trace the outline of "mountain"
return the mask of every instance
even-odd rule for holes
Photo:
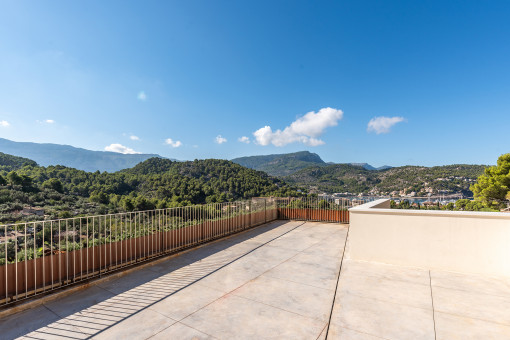
[[[306,151],[301,151],[301,152],[282,154],[278,154],[255,156],[244,157],[232,159],[233,162],[252,169],[263,171],[272,176],[285,176],[305,168],[312,166],[322,166],[327,164],[317,154]]]
[[[141,162],[153,157],[162,157],[155,154],[122,154],[113,152],[101,151],[93,151],[66,145],[52,144],[48,143],[16,142],[0,138],[0,152],[20,157],[24,157],[34,161],[42,166],[57,165],[61,165],[91,172],[98,171],[102,171],[113,172],[132,167]]]
[[[42,217],[20,215],[19,211],[26,206],[41,207],[48,218],[70,217],[77,215],[105,214],[127,211],[174,207],[187,205],[231,201],[261,196],[294,196],[299,195],[296,189],[286,184],[283,180],[272,177],[263,172],[247,168],[226,160],[211,159],[180,162],[155,157],[138,164],[132,168],[112,173],[106,172],[88,172],[58,165],[54,166],[42,167],[30,160],[0,153],[0,223],[37,219]]]
[[[349,163],[350,165],[363,167],[364,169],[369,170],[383,170],[388,169],[393,167],[386,165],[379,167],[374,167],[371,165],[367,163]],[[332,164],[334,164],[333,162]]]
[[[365,163],[356,165],[350,164],[338,164],[309,167],[296,172],[283,178],[286,182],[320,192],[333,193],[343,193],[347,192],[355,194],[363,193],[367,194],[388,195],[395,191],[404,191],[409,194],[414,191],[417,196],[425,196],[429,193],[436,194],[461,193],[467,196],[473,195],[469,188],[484,171],[486,165],[453,165],[429,167],[417,166],[409,166],[395,167],[379,170],[367,170]]]

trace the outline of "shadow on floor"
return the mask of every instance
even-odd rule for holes
[[[225,267],[275,239],[301,226],[302,222],[292,224],[287,221],[275,221],[203,246],[196,249],[140,269],[121,277],[102,282],[58,300],[51,301],[39,307],[0,319],[0,332],[2,339],[13,339],[21,336],[28,339],[86,339],[99,335],[106,330],[131,317]],[[286,223],[290,227],[281,229]]]

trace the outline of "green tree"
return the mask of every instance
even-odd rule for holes
[[[60,193],[62,193],[64,189],[62,182],[58,179],[56,178],[52,178],[48,180],[47,180],[42,184],[43,188],[46,188],[54,190]]]
[[[23,179],[14,171],[12,171],[7,174],[7,180],[10,185],[21,185],[23,181]]]
[[[486,168],[484,174],[478,177],[477,182],[470,187],[474,194],[475,200],[482,202],[486,206],[490,208],[500,208],[505,205],[505,201],[507,201],[507,196],[510,189],[510,153],[499,156],[496,166]]]

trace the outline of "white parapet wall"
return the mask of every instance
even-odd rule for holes
[[[356,260],[376,262],[398,265],[485,275],[510,277],[510,213],[418,210],[390,209],[390,200],[382,199],[355,207],[350,209],[350,224],[347,257]]]

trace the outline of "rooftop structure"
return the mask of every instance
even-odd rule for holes
[[[0,320],[0,333],[3,339],[22,338],[33,339],[318,339],[508,339],[510,335],[510,278],[504,271],[508,259],[503,259],[501,264],[492,263],[488,257],[482,257],[479,263],[473,262],[468,274],[452,254],[464,255],[462,246],[471,246],[469,240],[454,238],[437,245],[437,228],[429,228],[429,239],[423,239],[424,247],[440,252],[445,259],[442,264],[437,264],[431,254],[418,249],[424,259],[413,255],[413,235],[423,238],[420,223],[427,223],[429,217],[452,235],[452,227],[467,226],[466,235],[473,231],[471,224],[483,227],[483,220],[488,219],[497,228],[510,220],[507,214],[496,215],[472,214],[468,217],[444,212],[426,212],[386,211],[386,200],[358,206],[351,210],[351,224],[275,220],[230,236],[102,278],[86,285],[32,302],[32,308],[18,313],[4,313]],[[415,224],[407,223],[391,230],[386,223],[394,223],[413,217]],[[400,233],[405,246],[394,245],[395,233]],[[455,252],[447,253],[441,247],[455,247]],[[498,234],[506,243],[509,232]],[[294,216],[303,217],[301,209],[295,209]],[[493,239],[487,235],[480,245]],[[497,248],[487,255],[500,254]],[[494,234],[495,230],[486,229],[486,234]],[[465,224],[456,223],[461,217]]]

